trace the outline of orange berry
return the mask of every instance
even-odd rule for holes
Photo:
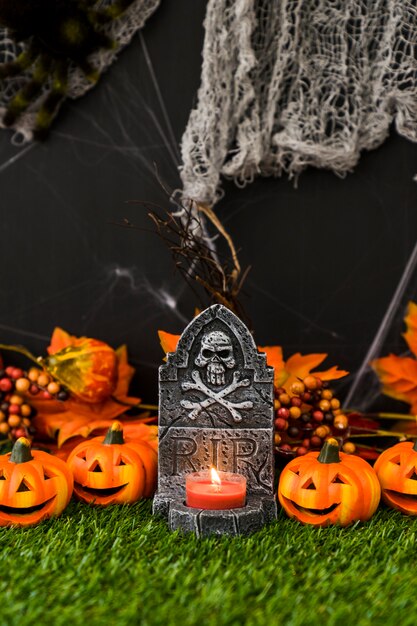
[[[299,407],[293,406],[289,409],[290,415],[290,417],[293,419],[298,419],[301,415],[301,411]]]
[[[31,420],[26,417],[22,419],[23,423],[23,424],[27,427],[31,425]]]
[[[319,406],[322,411],[325,412],[329,411],[331,407],[330,401],[326,399],[322,399],[319,403]]]
[[[5,434],[7,434],[10,430],[10,429],[9,425],[5,422],[1,423],[0,424],[0,433],[4,435]]]
[[[330,431],[329,427],[325,425],[323,425],[314,430],[314,434],[319,437],[323,439],[324,438],[328,435],[329,435]]]
[[[341,414],[341,415],[336,416],[333,423],[334,427],[338,428],[339,429],[346,429],[348,425],[348,419],[345,415]]]
[[[274,441],[275,445],[279,445],[279,442],[280,444],[282,438],[281,437],[278,433],[275,433],[274,437]]]
[[[47,387],[48,385],[51,381],[50,376],[46,373],[44,372],[38,376],[37,384],[41,387]]]
[[[12,428],[14,428],[20,425],[21,424],[21,420],[20,416],[16,415],[10,415],[8,419],[8,425]]]
[[[5,421],[6,419],[6,414],[2,411],[0,411],[0,423]]]
[[[305,386],[303,382],[301,381],[296,381],[291,385],[290,390],[290,392],[294,395],[300,395],[304,393],[305,391]]]
[[[47,391],[52,395],[56,395],[60,390],[61,389],[59,384],[57,382],[53,381],[49,383],[47,387]]]
[[[278,399],[282,405],[286,405],[290,404],[290,398],[288,394],[284,393],[285,394],[280,394]]]
[[[274,402],[274,409],[277,410],[280,408],[281,408],[281,402],[280,404],[279,400],[275,399]]]
[[[37,368],[34,367],[30,369],[28,373],[28,377],[31,382],[37,382],[38,378],[42,371],[38,368]]]
[[[334,416],[336,416],[342,414],[342,410],[340,409],[335,409],[332,411]]]
[[[347,443],[344,443],[342,448],[343,452],[347,453],[348,454],[352,454],[356,451],[356,447],[354,443],[350,442],[345,442]]]
[[[326,389],[325,388],[322,392],[322,398],[325,399],[330,400],[333,398],[333,394],[330,390]]]
[[[311,391],[315,390],[319,387],[319,383],[317,378],[312,375],[309,375],[303,379],[303,382],[306,388]]]
[[[10,404],[14,404],[19,406],[22,405],[24,401],[23,397],[17,394],[13,394],[10,398]]]
[[[20,408],[20,412],[23,417],[27,417],[32,414],[32,409],[30,405],[28,404],[22,404]]]
[[[340,401],[336,398],[332,398],[330,402],[331,406],[332,409],[337,410],[340,408]]]
[[[27,392],[29,388],[31,383],[30,382],[27,378],[18,378],[15,384],[15,387],[16,391],[23,393]]]

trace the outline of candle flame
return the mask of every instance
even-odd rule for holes
[[[214,467],[213,466],[210,470],[211,476],[211,480],[212,484],[221,485],[221,481],[220,477],[218,473]]]

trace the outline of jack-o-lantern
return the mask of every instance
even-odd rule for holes
[[[278,490],[279,501],[288,515],[302,523],[323,526],[334,524],[345,526],[357,520],[366,521],[373,515],[379,503],[381,490],[375,472],[367,462],[357,456],[340,453],[336,439],[331,438],[325,442],[321,452],[312,452],[294,459],[284,468],[281,475]]]
[[[145,442],[132,441],[128,438],[124,439],[122,426],[120,422],[114,422],[105,437],[97,437],[81,443],[72,451],[67,460],[74,477],[74,493],[81,500],[90,504],[105,505],[134,502],[142,497],[151,497],[155,490],[157,474],[157,452]]]
[[[73,488],[73,477],[65,462],[45,452],[36,450],[31,451],[29,440],[21,436],[15,443],[11,453],[0,456],[0,526],[17,525],[21,526],[32,525],[50,517],[59,515],[67,505],[71,497]]]
[[[374,466],[375,471],[380,482],[382,490],[382,497],[385,503],[389,506],[410,515],[417,515],[417,440],[414,446],[412,442],[406,441],[397,444],[384,451],[378,458]]]

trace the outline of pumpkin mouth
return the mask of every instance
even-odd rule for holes
[[[12,507],[4,505],[0,505],[0,512],[5,514],[12,515],[16,516],[17,515],[25,516],[40,511],[44,508],[54,500],[56,496],[53,497],[44,502],[40,504],[29,507]]]
[[[390,489],[386,489],[385,492],[391,496],[399,497],[412,501],[417,501],[417,494],[413,494],[405,493],[397,491]]]
[[[340,503],[335,503],[331,505],[331,506],[324,509],[305,508],[295,502],[291,500],[290,500],[293,505],[299,511],[303,513],[311,514],[319,516],[322,516],[327,515],[333,511],[338,507]]]
[[[116,487],[108,488],[101,489],[84,486],[78,483],[75,483],[75,486],[81,490],[92,495],[100,497],[112,496],[118,493],[128,485],[128,483]]]

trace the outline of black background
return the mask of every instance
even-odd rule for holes
[[[157,368],[163,355],[156,335],[159,328],[179,333],[190,318],[197,303],[174,270],[169,253],[157,237],[139,230],[128,230],[114,225],[125,217],[143,229],[150,227],[145,209],[126,200],[147,200],[168,208],[167,199],[154,175],[154,161],[163,179],[173,188],[180,186],[175,155],[199,85],[205,4],[202,0],[163,0],[160,7],[91,93],[64,106],[46,143],[25,150],[11,146],[11,134],[3,130],[0,137],[1,233],[0,331],[2,343],[22,343],[38,354],[43,354],[54,326],[59,325],[74,334],[94,336],[115,346],[127,342],[131,361],[137,369],[134,388],[147,402],[156,400]],[[240,250],[241,264],[253,266],[246,283],[245,306],[254,326],[258,344],[282,344],[286,357],[295,352],[329,352],[328,365],[336,363],[353,372],[359,367],[387,309],[415,243],[417,230],[416,184],[412,179],[417,170],[417,147],[398,136],[393,128],[390,137],[380,149],[364,154],[355,172],[342,179],[327,171],[309,170],[302,175],[297,189],[285,179],[261,179],[242,190],[227,182],[225,197],[216,209]],[[417,298],[417,279],[413,273],[380,351],[403,350],[401,321],[408,296]],[[169,134],[143,47],[145,43],[176,141]]]

